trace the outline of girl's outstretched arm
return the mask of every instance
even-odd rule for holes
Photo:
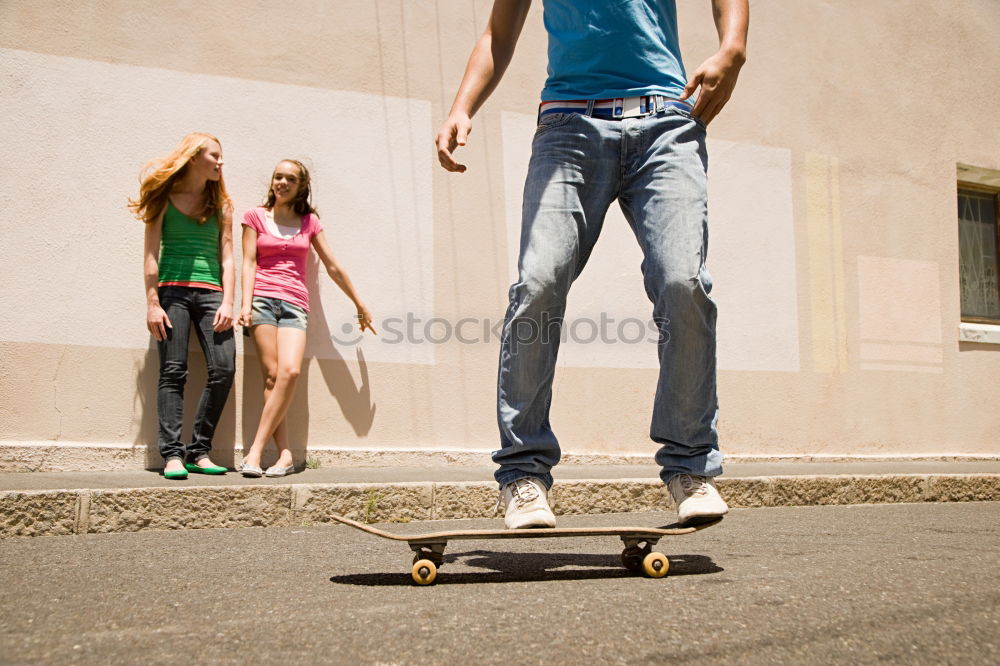
[[[372,325],[372,318],[370,312],[358,296],[352,283],[346,272],[334,256],[325,237],[325,233],[321,231],[313,238],[312,243],[331,278],[356,306],[359,326],[363,330],[370,330],[373,334],[377,334]]]

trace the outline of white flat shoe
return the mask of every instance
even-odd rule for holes
[[[264,474],[268,477],[282,477],[294,473],[294,464],[286,467],[280,467],[275,465],[268,468]]]
[[[259,467],[242,462],[237,465],[237,469],[244,477],[251,478],[259,478],[263,476],[265,472]]]

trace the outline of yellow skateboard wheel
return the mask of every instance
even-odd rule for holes
[[[412,578],[417,585],[429,585],[436,579],[437,569],[436,565],[430,559],[419,559],[413,565],[411,572]]]
[[[655,578],[659,578],[663,577],[667,574],[669,567],[669,561],[663,553],[655,552],[649,552],[642,561],[642,567],[645,574],[650,577]]]

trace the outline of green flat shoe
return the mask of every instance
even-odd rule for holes
[[[164,471],[163,475],[166,479],[177,480],[184,480],[188,478],[188,472],[185,470],[172,470],[170,471]]]
[[[227,468],[215,465],[204,467],[191,463],[185,463],[184,466],[188,472],[199,474],[214,475],[222,475],[227,472]]]

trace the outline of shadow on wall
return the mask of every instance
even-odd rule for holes
[[[360,377],[360,385],[356,382],[344,357],[332,342],[330,330],[319,292],[318,276],[319,262],[315,255],[310,254],[307,282],[310,294],[310,310],[305,354],[294,397],[286,417],[290,444],[296,467],[303,467],[307,457],[310,423],[309,378],[314,359],[324,379],[329,393],[336,400],[341,412],[352,428],[357,437],[367,437],[375,418],[376,406],[372,401],[367,363],[359,347],[356,356]],[[255,350],[252,358],[248,352],[253,348],[252,338],[244,337],[244,364],[242,412],[242,446],[236,446],[244,454],[253,441],[263,407],[263,373]],[[271,439],[262,459],[262,467],[267,467],[277,461],[277,450]],[[324,446],[338,443],[323,441]],[[323,405],[324,396],[319,399]]]
[[[135,447],[146,447],[146,469],[157,470],[164,468],[158,445],[157,388],[159,373],[159,355],[151,337],[141,368],[137,368],[134,408],[140,410],[140,423],[134,443]],[[207,381],[207,369],[204,355],[200,350],[198,339],[192,330],[189,345],[188,374],[184,395],[184,425],[181,433],[185,441],[190,441],[192,425],[202,391]],[[216,429],[210,457],[219,464],[230,465],[232,460],[236,410],[234,401],[230,395]]]
[[[995,353],[1000,352],[1000,345],[965,341],[959,341],[959,352],[993,352]]]

